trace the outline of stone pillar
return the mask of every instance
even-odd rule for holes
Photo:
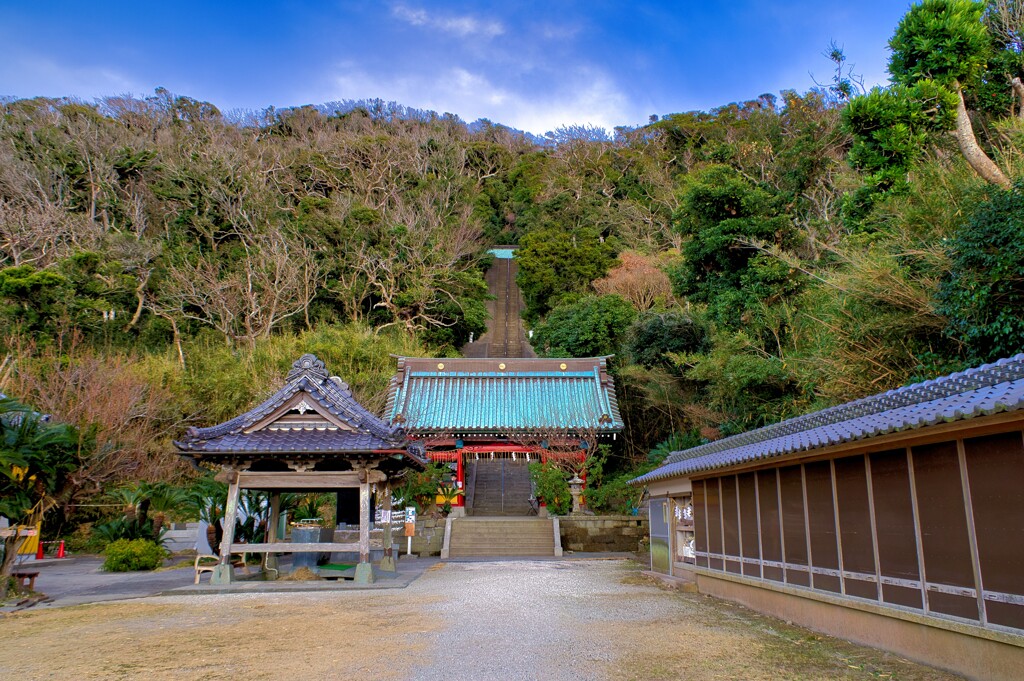
[[[383,533],[384,553],[380,566],[381,571],[396,572],[396,567],[395,558],[393,554],[391,512],[392,512],[392,503],[390,487],[386,485],[383,490],[382,508],[384,519]]]

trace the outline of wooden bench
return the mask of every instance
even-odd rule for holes
[[[34,584],[36,579],[40,573],[37,571],[17,571],[11,573],[11,577],[18,581],[19,585],[23,587],[27,586],[28,590],[34,591]]]

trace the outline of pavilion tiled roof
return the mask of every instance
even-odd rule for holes
[[[182,440],[174,443],[183,453],[221,454],[288,453],[352,453],[399,449],[406,450],[408,443],[402,427],[390,425],[370,412],[355,400],[347,385],[340,378],[328,376],[322,361],[308,354],[295,362],[287,377],[285,385],[260,405],[224,423],[204,428],[190,427]],[[300,417],[298,421],[276,423],[263,428],[259,425],[301,394],[303,412],[320,410],[331,415],[346,427],[340,428],[327,422],[304,423]],[[409,454],[419,461],[418,451],[413,450]]]
[[[386,416],[392,424],[401,425],[411,434],[486,435],[541,434],[612,434],[621,431],[622,424],[613,381],[607,370],[607,358],[563,359],[519,358],[414,358],[400,357],[397,374],[391,380]]]
[[[734,466],[747,463],[866,439],[892,433],[924,429],[935,425],[1024,409],[1024,353],[1014,357],[921,383],[900,388],[791,419],[745,433],[670,454],[664,465],[631,481],[632,484],[644,484],[663,479]]]

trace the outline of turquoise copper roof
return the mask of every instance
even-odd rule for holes
[[[514,253],[517,247],[495,247],[487,252],[496,259],[503,260],[507,260],[514,259]]]
[[[393,425],[403,427],[408,434],[485,435],[543,434],[612,434],[621,431],[622,425],[612,378],[608,373],[606,358],[569,359],[509,358],[402,358],[398,359],[398,371],[391,381],[386,417]]]

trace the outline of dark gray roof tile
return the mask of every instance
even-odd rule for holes
[[[264,430],[251,433],[240,433],[230,434],[207,440],[176,443],[183,451],[201,453],[262,453],[364,452],[393,449],[395,444],[370,435],[345,431],[319,431],[311,432],[299,430],[286,431],[282,430]]]
[[[663,466],[633,480],[632,484],[643,484],[661,479],[736,465],[741,463],[850,442],[886,434],[906,431],[1024,408],[1024,353],[1014,357],[940,378],[901,388],[833,407],[689,449],[671,453]]]
[[[397,449],[408,449],[409,456],[422,465],[427,461],[418,448],[410,447],[403,428],[390,425],[366,409],[355,400],[347,384],[337,377],[329,376],[322,361],[308,353],[294,363],[284,386],[259,405],[226,422],[206,428],[189,428],[184,439],[173,444],[183,452],[230,454],[244,452],[306,453],[313,452],[352,452]],[[307,399],[352,429],[323,429],[261,430],[248,432],[250,428],[272,414],[300,392]]]

